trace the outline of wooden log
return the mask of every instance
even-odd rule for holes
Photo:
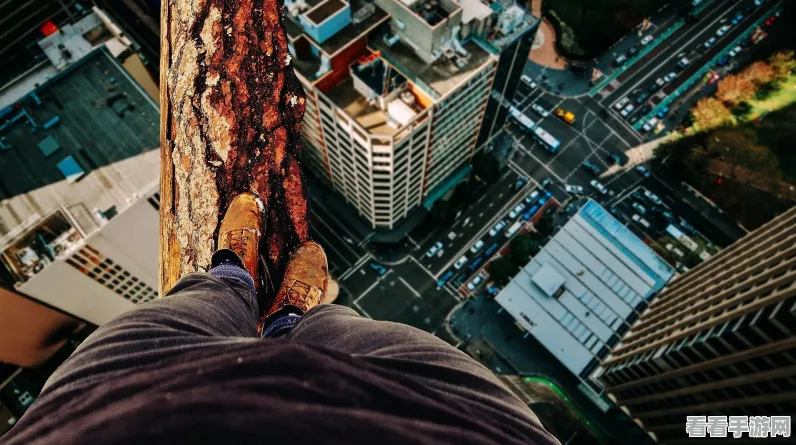
[[[291,66],[283,20],[283,5],[276,0],[163,0],[161,14],[161,73],[160,77],[161,129],[160,294],[165,294],[183,274],[207,268],[214,250],[218,225],[231,199],[242,191],[253,191],[261,197],[266,207],[266,229],[261,248],[271,279],[266,282],[269,295],[280,284],[288,257],[298,244],[308,238],[309,205],[300,167],[301,144],[300,127],[305,105],[304,92]]]

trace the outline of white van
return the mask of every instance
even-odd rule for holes
[[[505,234],[507,238],[509,238],[513,236],[517,231],[519,231],[522,226],[521,222],[517,221],[506,230]]]

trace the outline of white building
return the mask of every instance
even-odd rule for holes
[[[519,326],[526,330],[552,353],[577,377],[587,378],[647,305],[648,300],[674,276],[674,270],[625,226],[618,221],[596,202],[589,200],[553,237],[545,246],[496,297],[499,304],[514,317]]]
[[[157,104],[151,93],[154,85],[147,77],[138,81],[129,73],[143,66],[135,54],[129,52],[130,42],[120,36],[99,10],[39,42],[49,60],[0,89],[0,286],[26,295],[97,325],[157,295],[159,219],[158,215],[159,145]]]

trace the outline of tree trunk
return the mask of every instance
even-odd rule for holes
[[[253,191],[261,197],[266,207],[266,230],[260,247],[271,278],[266,281],[270,295],[281,281],[289,255],[300,242],[307,239],[309,208],[300,166],[301,141],[300,126],[305,104],[304,92],[291,66],[283,20],[282,4],[276,0],[163,0],[161,14],[161,68],[160,72],[161,134],[160,295],[165,294],[183,274],[207,268],[216,243],[218,225],[232,198],[243,191]]]

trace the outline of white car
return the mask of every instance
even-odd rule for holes
[[[622,110],[620,114],[622,117],[626,117],[630,115],[633,111],[635,108],[636,107],[632,104],[629,104]]]
[[[489,235],[493,237],[497,235],[501,231],[505,228],[506,224],[506,222],[502,220],[501,220],[489,231]]]
[[[727,33],[727,31],[732,27],[729,25],[725,25],[723,26],[717,30],[716,35],[720,37]],[[710,39],[714,41],[715,41],[715,38]]]
[[[535,103],[531,105],[532,109],[543,117],[548,117],[549,115],[549,111],[545,109],[545,108],[538,104]]]
[[[583,188],[582,186],[574,185],[565,185],[565,190],[569,193],[579,195],[579,194],[583,194]]]
[[[506,238],[510,238],[522,228],[522,222],[518,221],[508,228],[505,233]]]
[[[596,180],[592,180],[589,185],[600,193],[604,195],[608,194],[608,189],[602,184],[598,181]]]
[[[438,253],[443,246],[443,242],[439,241],[433,245],[426,253],[427,258],[428,257],[432,257]]]
[[[728,55],[731,57],[734,57],[738,55],[743,50],[741,46],[736,46],[736,47],[729,51]]]
[[[511,218],[515,218],[520,215],[525,208],[525,204],[520,203],[509,213],[509,217]]]
[[[640,42],[642,46],[644,46],[648,45],[652,41],[654,37],[651,35],[647,35]]]
[[[533,190],[524,200],[525,202],[530,204],[531,203],[535,201],[538,197],[540,193],[538,190]]]
[[[644,191],[644,196],[652,202],[658,205],[662,204],[661,200],[658,196],[651,192],[647,190]]]
[[[476,254],[482,249],[484,245],[484,241],[482,240],[478,240],[470,249],[471,254]]]
[[[632,203],[632,208],[636,210],[639,214],[644,215],[646,212],[646,210],[641,204],[637,203],[633,202],[635,203]]]
[[[672,81],[673,80],[677,77],[677,74],[675,72],[671,72],[664,77],[664,81],[667,83]]]
[[[531,88],[536,88],[537,85],[535,81],[531,80],[527,75],[522,75],[521,78],[522,81]]]
[[[766,1],[764,0],[755,0],[754,5],[756,6],[760,6]]]
[[[617,111],[621,110],[627,105],[630,100],[630,98],[626,97],[624,98],[623,98],[614,105],[614,107]]]
[[[683,251],[672,244],[671,243],[666,245],[666,249],[672,252],[681,258],[685,255]]]
[[[649,223],[638,215],[639,214],[636,214],[632,215],[632,220],[646,228],[650,227]]]
[[[476,287],[484,281],[484,280],[483,272],[473,278],[466,286],[468,290],[473,291],[474,291]]]
[[[465,265],[468,261],[469,260],[467,256],[461,256],[454,264],[454,269],[458,270],[459,269]]]
[[[648,132],[655,128],[659,122],[659,119],[655,117],[651,118],[646,124],[644,124],[642,128],[644,132]]]
[[[711,37],[710,39],[705,42],[703,46],[706,48],[710,48],[716,41],[716,37]]]

